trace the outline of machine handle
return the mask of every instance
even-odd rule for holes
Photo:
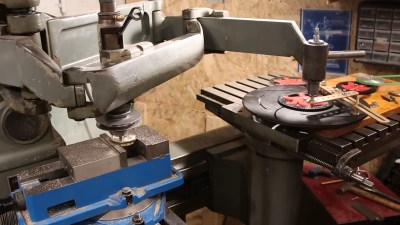
[[[355,58],[362,58],[366,56],[366,52],[361,50],[353,50],[349,51],[329,51],[328,58],[329,59],[338,59]]]
[[[124,31],[125,31],[131,20],[138,21],[142,19],[144,14],[144,13],[141,7],[135,7],[131,9],[125,21],[122,26],[118,31],[118,36],[122,36]]]

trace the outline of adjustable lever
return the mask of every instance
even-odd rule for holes
[[[133,8],[132,8],[127,16],[126,20],[125,21],[121,28],[118,31],[118,36],[122,36],[124,32],[129,24],[131,20],[138,21],[142,19],[144,14],[144,13],[141,7],[135,7]]]
[[[350,51],[329,51],[328,55],[328,59],[340,59],[357,58],[362,58],[366,56],[366,52],[362,50],[354,50]]]

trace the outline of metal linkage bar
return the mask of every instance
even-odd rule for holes
[[[347,98],[345,97],[357,96],[359,93],[355,91],[347,91],[349,92],[335,93],[330,94],[332,95],[318,97],[314,98],[314,101],[315,103],[329,101],[333,100]]]
[[[362,104],[359,104],[359,103],[358,99],[350,98],[349,97],[353,95],[348,96],[345,93],[341,95],[344,97],[340,97],[340,94],[337,93],[332,87],[322,86],[321,85],[321,89],[333,95],[330,96],[334,96],[339,95],[340,98],[341,99],[349,103],[356,109],[361,111],[365,113],[372,118],[381,123],[389,123],[390,121],[385,117],[373,111],[368,107]],[[329,96],[325,97],[327,98],[329,98]],[[321,99],[324,98],[324,97],[321,97]]]

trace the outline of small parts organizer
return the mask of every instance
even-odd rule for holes
[[[356,47],[359,50],[365,50],[367,54],[365,58],[355,60],[359,62],[382,64],[400,66],[400,2],[394,1],[380,1],[378,2],[362,2],[359,7],[358,16]]]

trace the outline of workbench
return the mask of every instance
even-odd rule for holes
[[[370,200],[361,197],[357,197],[355,194],[348,192],[341,194],[337,193],[339,188],[344,185],[344,182],[326,185],[321,185],[322,182],[337,180],[337,177],[317,176],[313,178],[304,175],[303,180],[304,185],[312,194],[323,209],[327,212],[325,218],[321,219],[325,222],[324,225],[333,224],[349,224],[356,225],[365,224],[363,225],[372,224],[377,224],[368,220],[360,213],[350,206],[356,201],[366,206],[385,219],[386,223],[382,222],[382,224],[396,224],[395,221],[400,221],[400,212],[388,208]],[[376,188],[383,192],[392,196],[397,196],[372,175],[370,179],[375,182]],[[303,171],[306,173],[316,165],[309,163],[305,163]]]

